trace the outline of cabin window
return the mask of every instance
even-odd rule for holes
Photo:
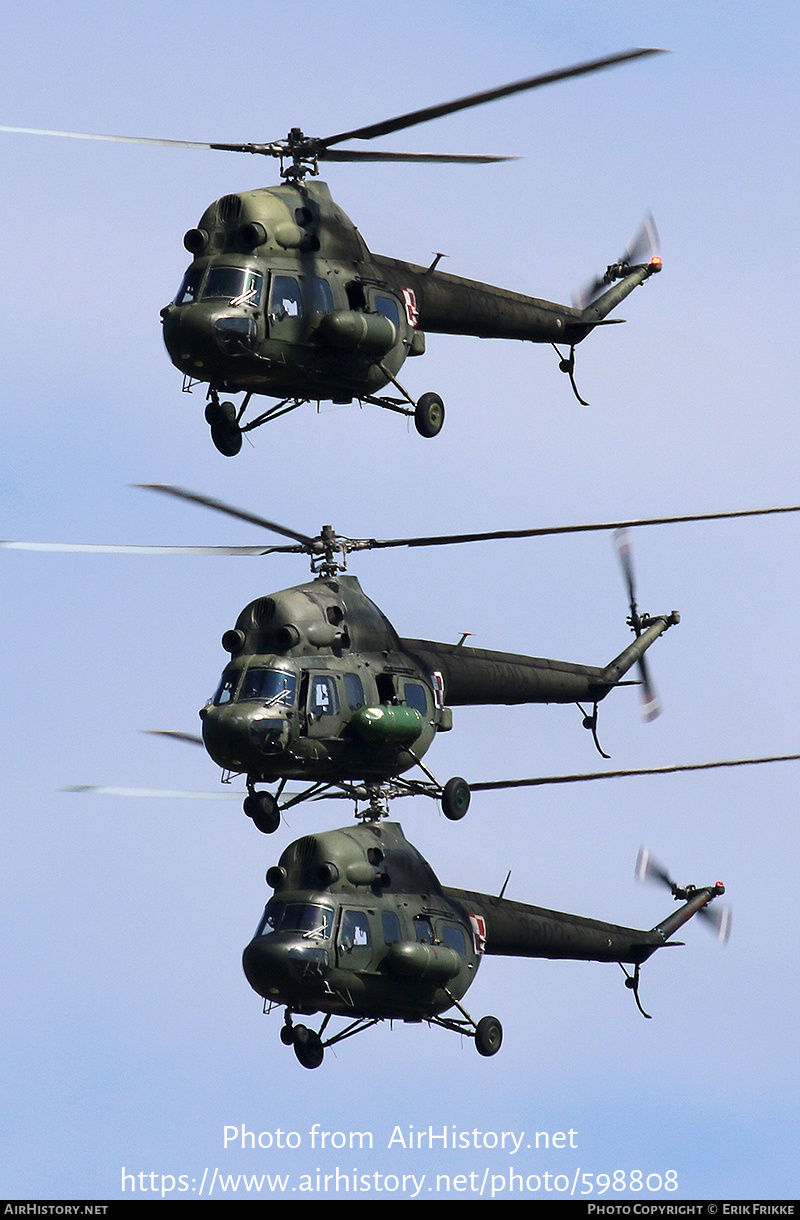
[[[270,312],[271,316],[281,319],[288,317],[298,318],[303,316],[303,304],[299,281],[296,277],[288,275],[274,275],[273,279]]]
[[[375,312],[387,318],[394,323],[395,327],[400,328],[400,315],[399,306],[397,302],[394,298],[378,294],[374,296],[374,306]]]
[[[345,673],[344,678],[346,696],[348,707],[352,710],[356,710],[366,705],[362,683],[360,678],[357,674],[349,673]]]
[[[396,943],[402,939],[400,920],[396,912],[392,911],[382,911],[382,923],[384,940],[386,945],[390,945]]]
[[[294,703],[297,681],[295,674],[253,665],[247,670],[239,695],[239,700],[256,700],[265,702],[269,706],[290,706]]]
[[[298,933],[305,939],[330,939],[333,921],[333,909],[319,904],[277,901],[273,900],[267,904],[256,934],[258,936],[266,935],[273,932]]]
[[[415,938],[417,942],[431,944],[435,943],[432,924],[430,918],[423,916],[418,916],[414,918]]]
[[[405,701],[406,705],[417,710],[424,719],[427,718],[427,700],[425,688],[417,683],[405,682]]]
[[[344,910],[342,917],[339,935],[340,946],[345,949],[352,949],[358,947],[368,947],[371,943],[369,922],[366,912],[359,910]]]
[[[332,292],[330,285],[327,280],[319,277],[313,277],[311,281],[313,308],[316,313],[323,314],[332,312],[334,308],[334,304]]]
[[[376,678],[377,691],[380,704],[385,705],[392,705],[396,703],[396,692],[394,678],[388,674],[379,674]]]
[[[463,929],[456,925],[447,923],[439,925],[439,938],[442,943],[454,951],[462,958],[466,956],[466,943]]]
[[[211,266],[202,295],[203,299],[227,299],[231,305],[238,306],[248,305],[255,307],[260,305],[263,282],[263,277],[257,272],[242,267]]]
[[[363,311],[366,307],[366,298],[363,286],[359,282],[354,280],[349,282],[346,286],[346,292],[350,309],[356,311]]]
[[[197,266],[193,264],[186,272],[180,288],[174,300],[174,304],[179,306],[187,303],[194,302],[197,298],[203,271],[202,267]]]

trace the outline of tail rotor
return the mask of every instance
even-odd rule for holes
[[[618,261],[609,265],[604,273],[594,278],[573,294],[572,303],[576,308],[584,310],[602,295],[614,281],[623,278],[634,267],[649,265],[656,269],[660,269],[660,241],[653,214],[648,210],[623,254]]]
[[[624,528],[614,531],[614,542],[621,564],[628,594],[630,614],[627,621],[638,639],[648,617],[639,613],[636,600],[635,581],[629,531]],[[655,720],[661,714],[661,704],[651,679],[645,653],[637,662],[641,683],[642,713],[647,722]]]
[[[718,893],[724,892],[724,887],[718,882],[715,887],[678,886],[661,864],[656,861],[648,849],[642,845],[638,854],[635,873],[636,879],[640,881],[653,881],[668,888],[676,900],[689,901],[706,887],[709,891],[708,903]],[[726,943],[730,935],[731,925],[731,909],[727,905],[711,907],[704,905],[697,912],[712,928],[717,939],[722,943]]]

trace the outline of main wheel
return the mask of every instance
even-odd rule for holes
[[[294,1051],[298,1060],[304,1068],[313,1069],[319,1067],[324,1059],[324,1049],[318,1034],[303,1025],[296,1025],[294,1029]]]
[[[244,813],[253,820],[255,826],[261,833],[268,834],[274,833],[280,825],[280,814],[276,798],[268,792],[257,792],[249,795],[244,802]]]
[[[242,432],[237,420],[237,411],[235,405],[230,402],[221,402],[213,399],[206,404],[205,417],[210,426],[212,440],[216,448],[225,456],[232,457],[238,454],[242,446]]]
[[[469,787],[465,780],[459,777],[452,777],[444,787],[441,799],[442,811],[448,820],[459,820],[464,817],[469,807],[471,796]]]
[[[415,426],[419,434],[427,438],[431,438],[437,435],[443,426],[445,415],[445,409],[442,399],[435,393],[429,392],[422,395],[416,404],[414,416]]]
[[[475,1042],[478,1053],[485,1057],[490,1057],[497,1053],[501,1047],[503,1034],[502,1027],[499,1021],[494,1016],[485,1016],[477,1024],[475,1036]]]

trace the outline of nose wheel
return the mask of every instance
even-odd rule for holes
[[[321,1039],[317,1033],[303,1025],[297,1025],[292,1028],[293,1037],[292,1043],[296,1057],[302,1066],[308,1069],[315,1069],[321,1065],[324,1057],[324,1049]]]
[[[243,806],[245,814],[252,819],[253,823],[260,832],[266,834],[274,833],[279,827],[281,818],[277,800],[270,792],[257,792],[253,791],[245,799]]]
[[[205,417],[210,426],[212,441],[220,453],[227,457],[234,457],[240,452],[242,445],[242,431],[238,422],[238,412],[233,402],[220,402],[217,396],[214,392],[205,409]]]

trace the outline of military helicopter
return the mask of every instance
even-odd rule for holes
[[[471,787],[459,776],[440,783],[422,760],[438,733],[452,728],[452,706],[545,703],[576,703],[598,749],[597,706],[636,664],[647,718],[656,716],[658,704],[644,656],[656,639],[680,620],[676,611],[652,617],[638,611],[632,568],[625,538],[619,540],[628,588],[630,613],[627,621],[636,638],[606,666],[597,667],[467,647],[463,638],[454,644],[400,637],[377,605],[364,594],[357,579],[345,572],[347,556],[352,551],[451,544],[794,511],[800,507],[739,511],[575,526],[385,540],[344,538],[327,525],[316,538],[203,495],[167,485],[147,485],[153,490],[250,522],[292,540],[289,545],[194,548],[89,547],[58,544],[3,543],[7,548],[236,554],[304,553],[310,557],[314,580],[250,602],[221,641],[230,658],[214,696],[201,711],[202,743],[228,780],[243,774],[248,788],[243,808],[259,830],[270,834],[278,828],[282,811],[323,796],[338,795],[366,803],[375,816],[385,815],[387,799],[417,793],[440,801],[444,816],[455,821],[466,815]],[[298,793],[285,793],[286,783],[297,779],[308,785]],[[276,793],[256,787],[276,783]],[[516,779],[488,786],[516,786]],[[405,774],[417,767],[423,779]]]
[[[425,352],[425,331],[552,343],[580,401],[574,378],[575,348],[635,288],[661,269],[654,223],[650,217],[621,258],[607,267],[572,308],[444,273],[439,268],[440,255],[426,268],[373,253],[318,176],[320,161],[371,161],[484,163],[512,159],[498,156],[421,154],[341,149],[336,146],[351,140],[369,140],[494,100],[659,53],[654,48],[638,48],[600,58],[331,136],[315,138],[294,127],[285,139],[263,144],[224,144],[0,127],[1,131],[243,152],[279,158],[283,185],[226,195],[213,203],[183,239],[193,258],[174,300],[161,311],[164,341],[171,360],[184,375],[184,391],[204,382],[208,385],[206,416],[215,446],[227,457],[239,452],[244,434],[310,401],[365,402],[412,417],[420,435],[434,437],[444,423],[444,403],[431,391],[415,399],[397,379],[406,358]],[[242,420],[254,394],[280,400],[247,422]],[[219,395],[241,393],[245,395],[239,407]]]
[[[640,967],[658,948],[682,943],[671,939],[678,929],[698,912],[711,918],[721,939],[726,939],[731,924],[728,909],[708,911],[708,904],[725,892],[723,884],[678,887],[644,850],[637,864],[637,875],[663,881],[684,905],[650,930],[637,930],[546,909],[471,891],[442,887],[427,861],[406,839],[399,824],[368,819],[358,825],[304,837],[290,845],[266,875],[274,893],[242,958],[249,985],[266,1000],[265,1011],[285,1005],[285,1020],[280,1037],[306,1069],[318,1068],[326,1049],[383,1021],[424,1022],[473,1038],[479,1055],[492,1056],[501,1048],[502,1024],[492,1015],[475,1021],[461,1003],[485,955],[619,962],[642,1014],[648,1018],[638,998]],[[292,1020],[297,1015],[308,1016],[325,1013],[318,1032]],[[332,1015],[347,1018],[349,1023],[336,1034],[325,1036]]]

